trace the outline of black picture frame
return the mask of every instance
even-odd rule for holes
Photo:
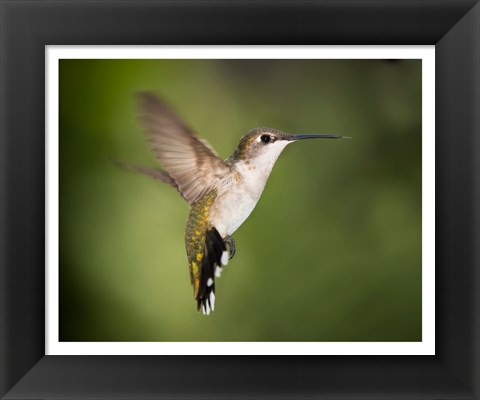
[[[478,0],[407,1],[176,1],[42,1],[1,0],[1,143],[1,215],[1,380],[0,395],[5,399],[113,398],[231,399],[286,398],[352,398],[480,399],[479,215],[480,105],[480,5]],[[299,45],[389,45],[436,45],[436,356],[45,356],[45,45],[68,45],[181,45],[260,45],[264,44]]]

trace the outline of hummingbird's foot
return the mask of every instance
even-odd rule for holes
[[[227,243],[229,247],[229,260],[233,258],[235,254],[236,250],[235,246],[235,242],[232,236],[228,235],[227,235],[224,240],[225,240],[225,243]]]

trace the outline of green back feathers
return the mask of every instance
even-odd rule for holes
[[[185,235],[185,244],[189,265],[191,282],[194,288],[194,292],[195,298],[197,298],[199,291],[201,267],[205,253],[205,243],[207,230],[210,228],[209,223],[209,217],[210,209],[217,195],[216,191],[211,191],[202,196],[197,202],[192,205],[186,226]]]

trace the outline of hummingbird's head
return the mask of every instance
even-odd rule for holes
[[[300,140],[312,138],[344,138],[340,136],[327,134],[290,134],[271,128],[261,127],[252,129],[248,134],[242,137],[239,144],[232,157],[237,160],[251,160],[255,159],[271,163],[274,163],[285,147],[291,143]]]

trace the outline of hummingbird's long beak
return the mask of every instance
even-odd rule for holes
[[[293,135],[286,135],[283,140],[293,141],[307,139],[316,138],[337,139],[350,139],[350,137],[341,136],[329,134],[297,134]]]

